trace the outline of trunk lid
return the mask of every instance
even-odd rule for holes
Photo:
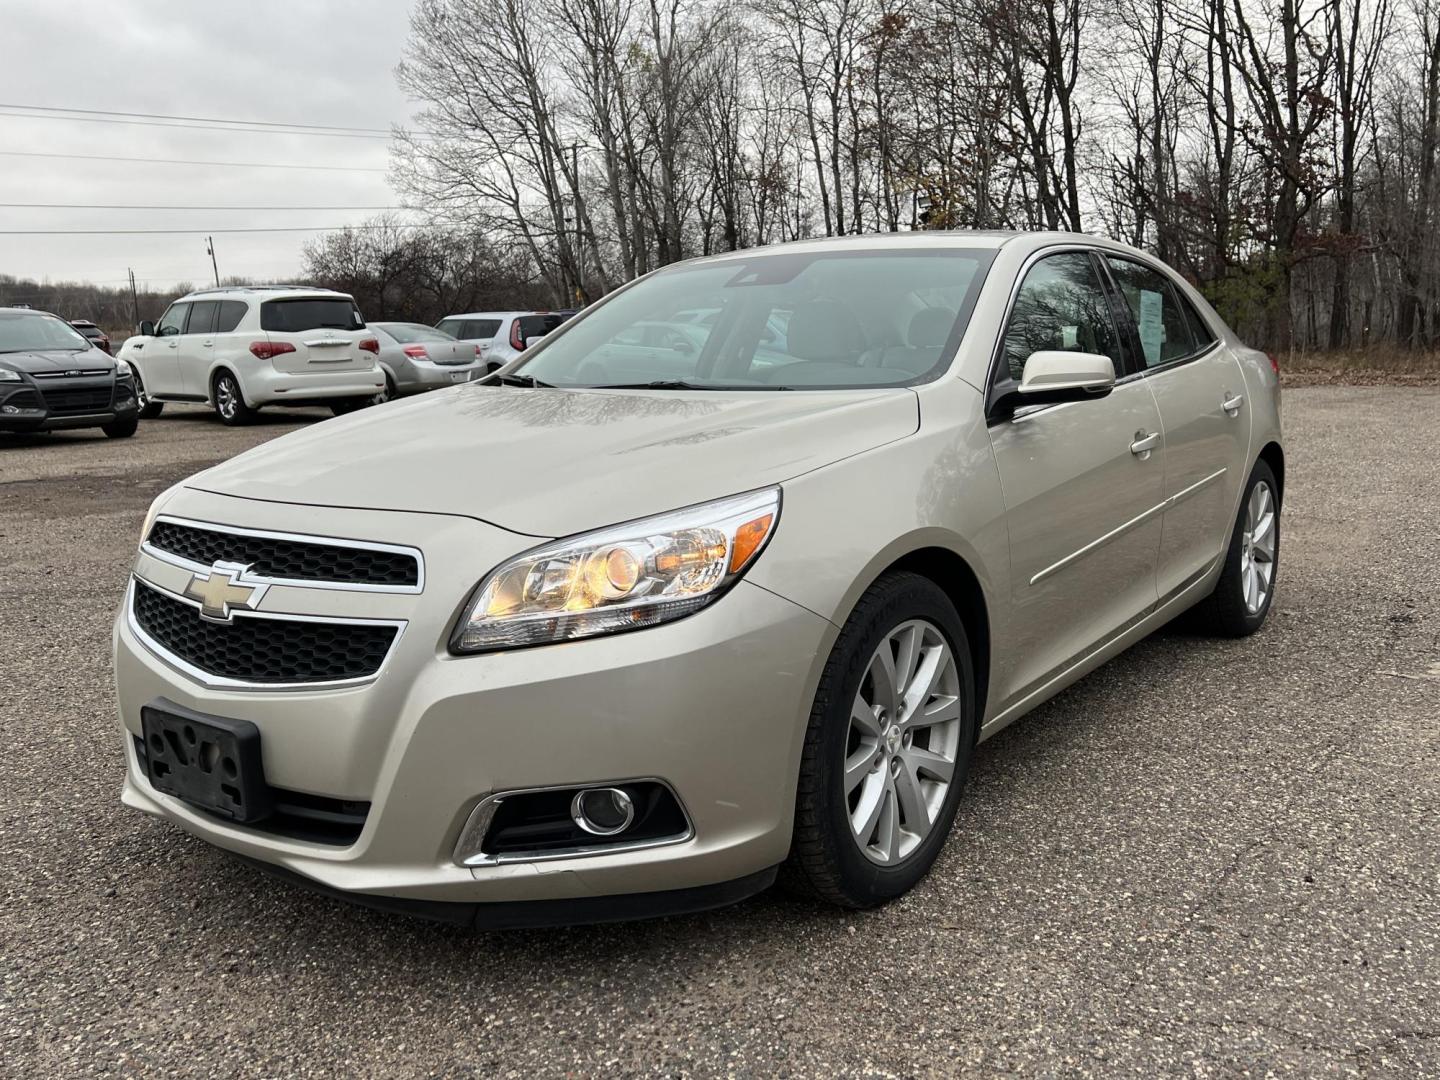
[[[375,355],[360,348],[360,342],[373,335],[366,332],[364,321],[353,300],[348,297],[329,295],[278,298],[264,301],[261,308],[261,326],[270,344],[290,347],[273,355],[270,361],[277,371],[294,374],[366,369],[374,365]]]

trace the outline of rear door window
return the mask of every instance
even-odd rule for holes
[[[564,317],[556,314],[546,314],[544,315],[527,315],[519,318],[521,340],[528,342],[531,338],[538,338],[551,332],[565,321]]]
[[[185,331],[188,334],[210,334],[214,332],[215,317],[219,307],[219,301],[200,301],[191,304],[189,316]]]
[[[1146,367],[1150,368],[1189,356],[1197,351],[1191,329],[1172,285],[1166,276],[1149,267],[1129,259],[1106,255],[1106,261],[1131,313],[1139,338]]]
[[[300,333],[318,329],[359,330],[365,327],[364,321],[353,300],[346,298],[318,297],[302,297],[267,301],[261,305],[261,325],[263,330],[287,333]]]
[[[444,319],[437,326],[438,330],[457,339],[464,340],[486,340],[494,338],[500,328],[501,320],[497,319]]]
[[[243,301],[226,300],[220,302],[215,328],[216,333],[226,333],[234,331],[248,310],[248,305]]]

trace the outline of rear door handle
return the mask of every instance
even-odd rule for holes
[[[1136,455],[1145,455],[1159,443],[1161,436],[1159,432],[1147,434],[1139,431],[1135,440],[1130,445],[1130,451]]]
[[[1222,408],[1228,413],[1233,416],[1237,413],[1244,400],[1243,395],[1237,394],[1233,396],[1228,396],[1222,402]]]
[[[213,341],[206,341],[202,342],[202,347],[213,347]]]

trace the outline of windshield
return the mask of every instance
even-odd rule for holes
[[[261,308],[261,325],[264,330],[282,332],[302,332],[323,328],[357,330],[365,328],[364,321],[353,300],[346,298],[321,298],[315,297],[265,301]]]
[[[91,347],[89,342],[77,331],[62,320],[48,315],[19,313],[2,313],[0,317],[0,353],[28,351],[88,351]]]
[[[519,367],[528,378],[554,386],[689,388],[722,390],[827,389],[909,385],[935,376],[949,359],[968,320],[993,252],[982,249],[757,254],[753,257],[670,269],[644,279],[574,322]]]
[[[425,325],[388,323],[386,324],[376,324],[397,342],[404,344],[428,342],[451,342],[455,340],[452,335]]]

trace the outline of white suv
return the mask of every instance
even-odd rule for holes
[[[437,329],[461,341],[474,342],[479,345],[486,370],[493,372],[518,357],[528,345],[536,343],[570,317],[574,312],[523,311],[481,312],[446,317],[436,325]]]
[[[120,355],[134,367],[143,417],[155,417],[167,401],[208,402],[225,424],[246,424],[262,405],[327,404],[338,414],[361,407],[385,388],[385,377],[378,361],[379,345],[351,296],[330,290],[297,286],[251,286],[194,291],[172,303],[158,324],[142,322],[139,334],[125,341]]]

